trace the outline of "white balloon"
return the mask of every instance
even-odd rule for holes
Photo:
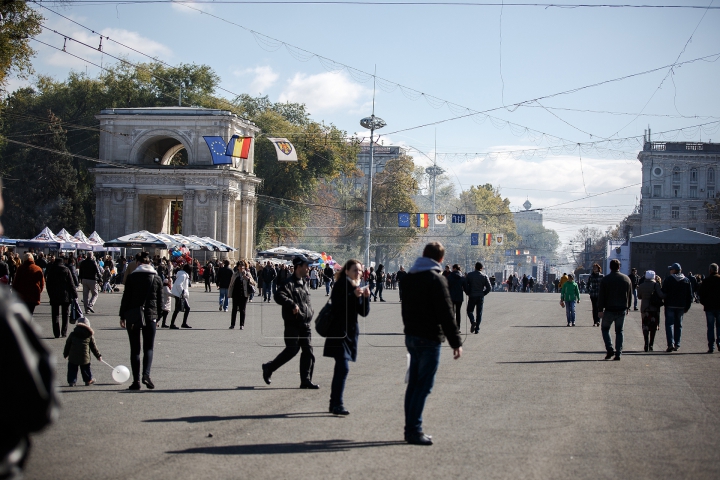
[[[127,381],[130,377],[130,372],[127,367],[122,365],[118,365],[113,369],[112,376],[115,381],[122,384]]]

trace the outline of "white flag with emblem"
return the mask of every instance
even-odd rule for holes
[[[446,225],[447,223],[447,215],[445,214],[435,214],[434,217],[434,225]]]
[[[495,243],[498,245],[502,245],[504,241],[504,236],[501,232],[500,234],[495,234]]]
[[[296,151],[294,147],[287,138],[272,138],[268,137],[268,140],[270,140],[275,148],[277,155],[278,161],[298,161],[297,155]]]

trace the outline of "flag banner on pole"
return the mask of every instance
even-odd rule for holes
[[[522,251],[520,250],[515,250],[515,255],[517,256],[522,255]]]
[[[537,256],[532,256],[532,263],[537,263]]]
[[[483,246],[491,246],[492,238],[492,234],[486,233],[484,234],[483,235]]]
[[[428,228],[429,226],[429,215],[426,213],[419,213],[416,215],[417,219],[417,227],[422,228]]]
[[[401,227],[410,227],[410,213],[402,212],[398,214],[398,226]]]
[[[290,143],[288,139],[284,138],[272,138],[268,137],[268,140],[270,140],[275,148],[277,155],[278,161],[298,161],[297,155],[294,146]]]
[[[514,255],[514,251],[512,250],[505,250],[505,256],[512,256]]]
[[[479,243],[479,233],[471,233],[471,245],[478,245]]]
[[[232,164],[232,157],[226,155],[226,146],[225,142],[222,137],[218,136],[203,136],[209,148],[211,153],[212,159],[214,165]]]
[[[526,262],[529,263],[531,263],[532,258],[531,256],[527,256],[526,258]]]
[[[434,224],[437,225],[446,225],[447,223],[447,216],[444,214],[435,214],[434,217]]]
[[[495,234],[495,243],[498,245],[503,245],[504,241],[504,235],[502,234]]]
[[[451,219],[451,223],[458,223],[465,224],[466,222],[466,218],[465,214],[452,214]]]
[[[229,156],[244,159],[248,159],[252,138],[250,137],[242,137],[238,135],[233,135],[228,143],[226,151],[226,155]]]
[[[528,250],[524,250],[523,253],[525,255],[529,255],[530,253],[530,251]]]

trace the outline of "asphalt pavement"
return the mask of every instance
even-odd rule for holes
[[[93,359],[92,367],[97,385],[68,387],[65,381],[67,366],[61,356],[65,339],[53,339],[46,296],[34,315],[57,358],[63,405],[57,422],[36,436],[26,473],[29,479],[348,478],[616,479],[625,478],[720,479],[720,354],[707,355],[705,318],[699,303],[685,316],[681,350],[666,354],[664,329],[658,332],[655,352],[644,353],[639,312],[631,312],[626,322],[623,360],[607,362],[599,328],[593,327],[588,296],[582,295],[576,327],[567,327],[557,294],[491,293],[486,299],[480,334],[464,334],[463,358],[453,361],[451,348],[445,343],[434,389],[424,409],[424,428],[436,443],[429,448],[403,443],[403,405],[406,356],[397,291],[385,291],[386,303],[373,302],[368,319],[361,319],[362,335],[357,363],[351,364],[344,398],[349,417],[335,417],[327,412],[334,360],[322,357],[323,338],[313,337],[317,361],[313,380],[322,387],[314,391],[299,389],[298,356],[275,373],[269,386],[262,381],[261,364],[277,356],[283,343],[280,306],[257,299],[249,305],[245,330],[229,330],[229,313],[218,311],[217,292],[205,293],[201,284],[191,288],[190,330],[157,329],[152,377],[157,388],[132,391],[112,381],[110,368]],[[127,333],[118,326],[119,293],[101,294],[90,320],[104,361],[130,366]],[[312,292],[316,313],[326,300],[324,289]]]

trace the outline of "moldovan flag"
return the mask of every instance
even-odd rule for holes
[[[249,153],[252,140],[252,137],[241,137],[238,135],[233,135],[227,145],[226,155],[231,156],[237,158],[246,159],[249,157]]]
[[[429,226],[429,215],[426,213],[418,213],[417,216],[417,227],[424,228],[428,228]]]
[[[435,214],[434,217],[434,224],[437,225],[446,225],[447,223],[447,216],[444,214]]]
[[[268,137],[268,140],[270,140],[275,148],[277,155],[278,161],[298,161],[296,150],[295,150],[293,145],[285,138],[272,138]]]
[[[498,245],[503,245],[504,239],[504,235],[502,234],[495,234],[495,243]]]
[[[491,246],[492,236],[492,234],[486,233],[484,234],[483,235],[483,246]]]

